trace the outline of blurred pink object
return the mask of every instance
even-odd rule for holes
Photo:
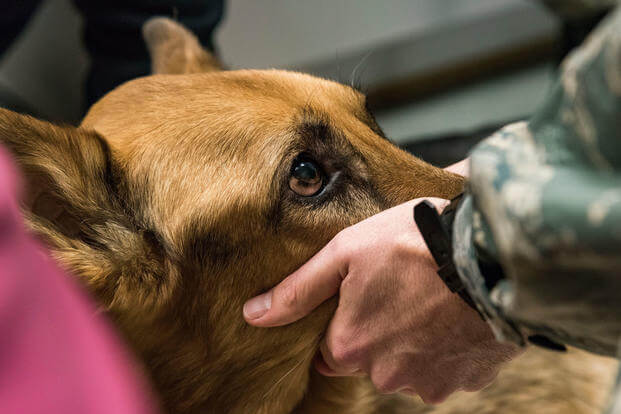
[[[69,276],[60,271],[41,246],[25,231],[18,208],[18,179],[12,163],[4,150],[0,149],[0,413],[7,414],[45,413],[50,414],[95,414],[99,413],[130,414],[153,413],[157,411],[145,380],[109,324],[97,311],[86,295]]]

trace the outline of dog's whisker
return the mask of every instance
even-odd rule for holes
[[[365,54],[361,59],[356,65],[354,68],[350,77],[350,86],[354,88],[355,88],[355,84],[357,83],[356,74],[361,65],[367,60],[374,51],[372,50]]]
[[[288,376],[305,361],[301,360],[297,363],[275,382],[265,394],[266,397],[270,395],[284,379]]]
[[[338,48],[335,52],[335,56],[337,67],[337,82],[342,83],[341,76],[341,62],[338,50]]]

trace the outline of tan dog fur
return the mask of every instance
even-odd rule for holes
[[[260,329],[246,325],[240,311],[245,300],[277,283],[311,256],[343,228],[391,206],[422,196],[451,197],[460,191],[464,180],[405,153],[380,136],[380,130],[365,108],[365,97],[349,87],[303,74],[283,71],[214,71],[219,66],[190,33],[170,20],[156,19],[145,30],[157,74],[125,83],[93,105],[80,127],[60,127],[0,109],[0,140],[14,153],[28,180],[25,207],[30,225],[47,242],[58,261],[84,282],[119,328],[144,365],[166,412],[180,413],[462,413],[599,413],[617,363],[578,351],[561,355],[533,348],[506,367],[492,386],[475,394],[458,393],[438,407],[426,407],[413,397],[378,395],[365,378],[324,378],[309,367],[336,303],[334,298],[297,323],[282,328]],[[303,200],[286,186],[292,161],[301,151],[312,155],[334,179],[323,195]]]

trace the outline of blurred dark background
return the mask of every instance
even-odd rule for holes
[[[229,0],[224,19],[215,37],[215,44],[224,62],[232,68],[291,68],[362,86],[381,126],[393,141],[422,158],[437,165],[446,165],[464,157],[474,144],[506,123],[527,118],[547,94],[561,58],[589,32],[606,12],[602,10],[574,15],[545,5],[556,1],[499,0]],[[52,120],[77,123],[85,110],[84,85],[90,62],[81,41],[83,22],[70,0],[47,0],[42,2],[15,42],[0,59],[0,104]]]

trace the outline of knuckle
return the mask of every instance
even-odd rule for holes
[[[365,281],[364,277],[359,274],[359,272],[352,271],[350,270],[347,276],[342,280],[340,288],[340,292],[357,292],[361,290],[362,285]]]
[[[342,230],[334,236],[332,240],[329,242],[331,250],[338,255],[342,254],[347,243],[345,240],[347,237],[347,229],[343,229],[345,230]]]
[[[455,384],[449,384],[447,383],[443,384],[440,380],[438,383],[428,382],[430,386],[424,387],[420,390],[419,395],[423,400],[426,404],[430,404],[434,405],[439,404],[443,402],[454,392],[458,389]]]
[[[345,366],[354,365],[356,361],[354,354],[348,347],[338,346],[331,350],[332,355],[332,359],[333,359],[335,363],[341,366]]]
[[[358,247],[356,243],[356,238],[353,234],[349,227],[342,230],[329,242],[331,251],[340,261],[344,261],[348,258],[355,254],[355,251]]]
[[[296,309],[299,303],[299,295],[298,288],[295,283],[287,282],[289,283],[284,283],[281,287],[280,300],[283,306],[287,309]]]
[[[391,371],[387,373],[378,374],[374,376],[372,374],[371,379],[377,390],[382,394],[389,394],[397,392],[402,386],[402,383],[400,375],[397,372]]]
[[[491,371],[483,374],[475,378],[470,379],[467,384],[463,385],[463,390],[467,392],[474,392],[479,391],[494,382],[497,376],[498,372],[497,370],[491,370]]]
[[[435,390],[433,391],[429,391],[424,393],[420,393],[419,396],[421,397],[425,404],[436,405],[441,403],[445,401],[448,397],[449,393],[441,391]]]
[[[390,384],[383,382],[379,382],[378,384],[374,384],[377,390],[380,394],[388,394],[395,393],[395,391],[390,385]]]
[[[346,366],[357,365],[360,355],[360,353],[349,339],[351,336],[346,333],[342,333],[335,335],[330,348],[334,362],[342,366]]]

